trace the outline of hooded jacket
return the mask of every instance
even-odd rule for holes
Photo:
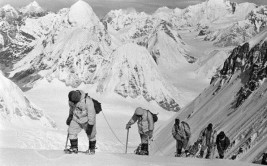
[[[72,115],[73,117],[72,121],[73,120],[80,124],[89,123],[87,124],[93,125],[95,124],[96,114],[94,107],[94,105],[92,100],[88,95],[85,99],[85,94],[84,92],[80,90],[81,96],[81,98],[79,102],[75,105],[71,102],[69,100],[69,104],[70,108],[69,111],[69,115]]]
[[[154,129],[154,124],[152,114],[147,110],[143,109],[139,108],[141,109],[136,109],[135,113],[132,117],[128,123],[128,124],[132,125],[133,124],[137,121],[138,126],[138,130],[140,134],[144,134],[149,131],[153,131]],[[142,116],[140,117],[136,116],[138,115]]]
[[[183,141],[182,140],[186,139],[186,135],[185,130],[182,124],[180,122],[179,125],[175,124],[173,125],[172,132],[173,137],[177,140]]]
[[[215,133],[212,128],[212,130],[207,130],[209,129],[205,128],[200,132],[199,139],[200,140],[202,140],[202,146],[210,146],[214,145],[215,142],[216,132]]]
[[[221,153],[227,149],[230,144],[230,142],[229,138],[225,135],[220,133],[220,135],[219,133],[216,139],[216,143],[219,154],[221,151]]]

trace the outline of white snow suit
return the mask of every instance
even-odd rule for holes
[[[128,123],[130,125],[134,124],[137,120],[139,135],[140,133],[141,143],[147,143],[149,137],[152,137],[154,128],[154,123],[152,115],[149,111],[144,109],[140,109],[140,111],[138,115],[140,115],[140,117],[137,116],[136,112],[135,110],[135,114],[132,117]]]
[[[200,132],[199,139],[199,140],[203,141],[201,143],[201,151],[205,151],[207,148],[208,150],[206,151],[210,152],[211,152],[214,145],[215,145],[216,137],[216,132],[213,132],[213,130],[210,131],[206,128],[205,128]]]
[[[94,104],[91,98],[88,95],[85,99],[85,93],[82,91],[80,91],[81,95],[81,98],[79,102],[75,105],[71,102],[69,102],[70,110],[69,109],[69,114],[73,116],[68,129],[69,137],[71,139],[77,139],[78,132],[79,134],[83,128],[86,132],[88,125],[93,125],[92,131],[90,135],[87,134],[89,141],[95,141],[96,139],[96,113],[94,108]]]

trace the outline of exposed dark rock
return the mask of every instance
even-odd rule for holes
[[[240,77],[243,85],[236,95],[236,100],[233,104],[235,108],[239,107],[250,95],[254,91],[259,87],[260,81],[267,77],[267,56],[266,52],[267,48],[267,42],[265,41],[262,45],[256,44],[254,47],[250,49],[249,43],[246,43],[241,46],[236,47],[231,54],[226,60],[221,71],[214,76],[211,80],[211,85],[219,79],[221,79],[221,84],[224,84],[226,80],[231,78],[234,73],[239,70],[241,72]],[[219,88],[222,86],[220,84]],[[217,88],[216,92],[219,90]]]

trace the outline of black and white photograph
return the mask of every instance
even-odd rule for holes
[[[0,0],[0,166],[7,166],[217,166],[246,166],[267,165],[267,0]]]

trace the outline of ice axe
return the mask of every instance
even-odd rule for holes
[[[67,146],[69,137],[69,133],[68,132],[66,141],[65,146],[64,152],[65,150],[65,152],[68,151]]]
[[[126,145],[125,154],[127,154],[128,142],[129,131],[129,127],[127,130],[127,132]]]

